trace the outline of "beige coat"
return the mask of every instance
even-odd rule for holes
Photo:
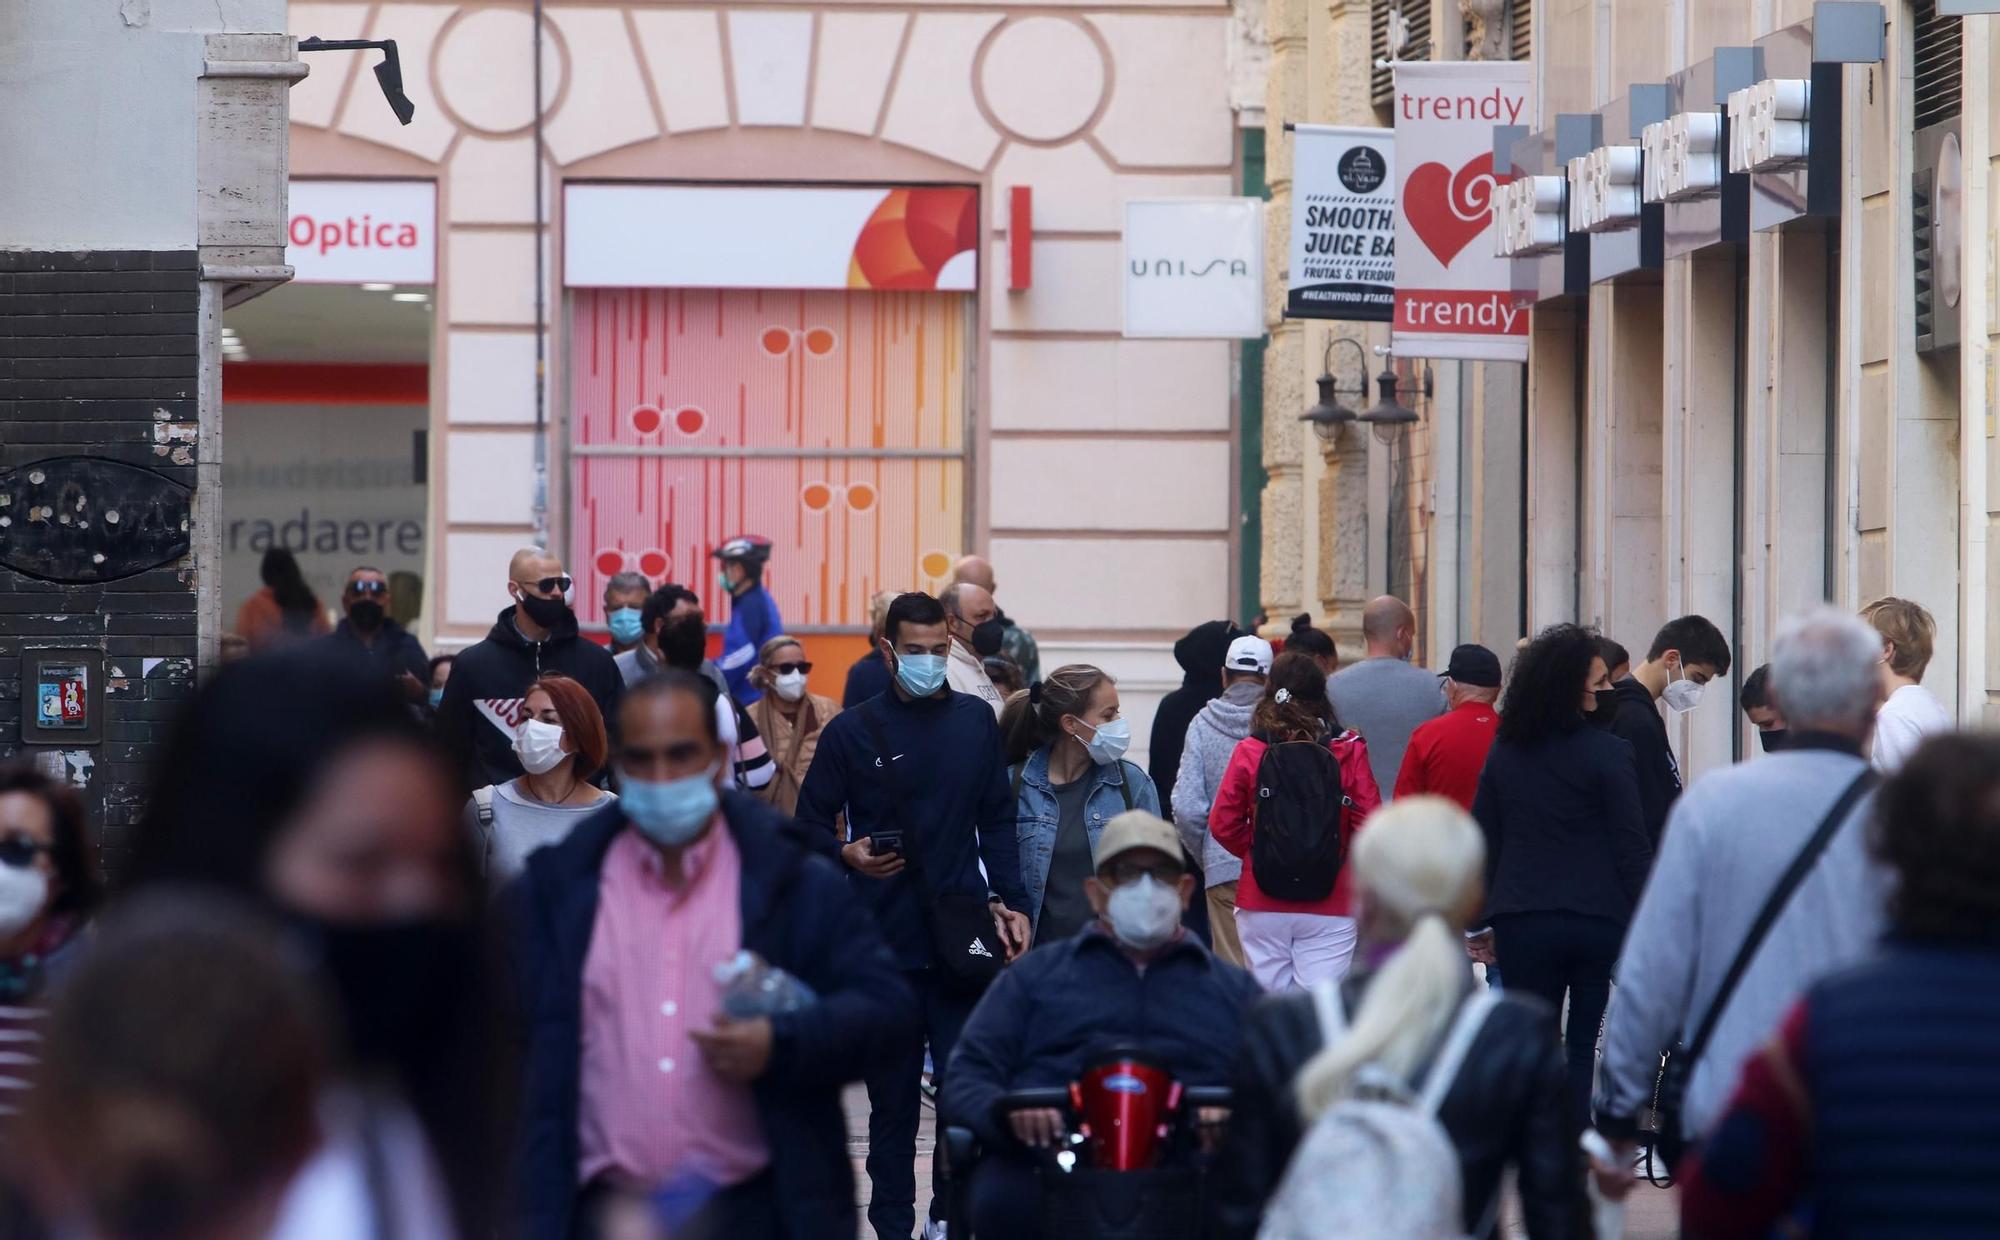
[[[764,787],[755,791],[757,795],[788,816],[794,815],[803,780],[815,754],[819,738],[826,725],[842,708],[830,698],[810,693],[801,701],[796,723],[781,711],[775,690],[766,690],[761,698],[748,709],[776,768],[776,776]]]
[[[984,664],[978,655],[963,643],[953,638],[947,663],[947,681],[952,690],[982,699],[994,710],[997,719],[1004,709],[1005,702],[984,669]]]

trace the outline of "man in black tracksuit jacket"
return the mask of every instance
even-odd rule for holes
[[[463,650],[456,658],[437,715],[438,732],[460,761],[468,790],[513,780],[524,772],[513,750],[514,735],[525,715],[524,698],[528,687],[543,673],[561,674],[577,681],[591,694],[611,729],[623,689],[623,678],[609,651],[580,635],[573,612],[556,619],[540,642],[528,639],[516,622],[518,604],[500,612],[486,639]]]
[[[943,607],[927,595],[905,594],[891,604],[884,636],[898,662],[929,663],[937,678],[928,695],[912,695],[900,673],[888,690],[835,717],[824,729],[796,805],[796,820],[830,856],[836,851],[835,820],[844,811],[847,825],[841,855],[860,898],[868,905],[918,1002],[939,1088],[949,1056],[975,1000],[941,982],[922,899],[908,867],[875,878],[864,872],[877,866],[867,848],[871,832],[901,830],[905,855],[919,859],[928,889],[982,894],[1014,913],[995,913],[1016,926],[1017,943],[1026,943],[1028,898],[1021,881],[1015,830],[1016,808],[994,712],[983,700],[949,690],[942,673],[949,640]],[[869,1073],[869,1220],[880,1240],[905,1240],[916,1225],[914,1158],[924,1041],[911,1037]],[[934,1166],[932,1219],[943,1216],[941,1159]],[[889,752],[877,753],[876,730]]]

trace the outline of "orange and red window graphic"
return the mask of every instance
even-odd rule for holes
[[[727,603],[714,588],[711,549],[737,533],[763,534],[775,544],[766,580],[788,625],[866,625],[867,598],[881,589],[938,588],[964,541],[966,393],[969,299],[949,293],[603,289],[576,292],[571,327],[571,570],[578,580],[577,607],[586,623],[600,621],[603,581],[626,569],[688,585],[702,596],[711,620],[727,619]]]
[[[968,263],[976,251],[978,236],[977,196],[972,189],[950,187],[930,189],[892,189],[873,213],[856,240],[848,279],[849,287],[861,289],[923,290],[953,286],[939,279],[949,265],[963,256]]]

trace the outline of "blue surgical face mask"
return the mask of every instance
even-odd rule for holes
[[[440,687],[429,689],[428,697],[430,708],[434,711],[440,707],[444,693],[444,689]]]
[[[639,640],[643,632],[640,608],[617,608],[609,613],[608,624],[613,639],[620,645],[633,645]]]
[[[681,847],[695,839],[718,810],[719,794],[714,782],[719,766],[712,764],[699,774],[668,781],[647,781],[624,775],[620,786],[619,803],[626,816],[647,839],[662,847]]]
[[[1119,761],[1128,749],[1131,738],[1130,726],[1127,720],[1121,718],[1097,725],[1089,739],[1083,742],[1088,755],[1095,764],[1108,765]]]
[[[947,675],[947,659],[943,656],[920,654],[900,654],[896,656],[896,676],[905,691],[914,697],[923,698],[933,695],[945,683]]]

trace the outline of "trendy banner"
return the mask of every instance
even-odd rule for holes
[[[1396,209],[1394,170],[1394,135],[1389,130],[1300,124],[1294,132],[1294,185],[1286,317],[1390,322],[1396,281]]]
[[[1527,62],[1410,62],[1395,66],[1395,142],[1407,157],[1396,170],[1397,229],[1393,348],[1398,355],[1448,359],[1526,361],[1530,315],[1511,302],[1509,260],[1495,256],[1492,232],[1498,184],[1491,166],[1494,127],[1533,123],[1531,64]]]

